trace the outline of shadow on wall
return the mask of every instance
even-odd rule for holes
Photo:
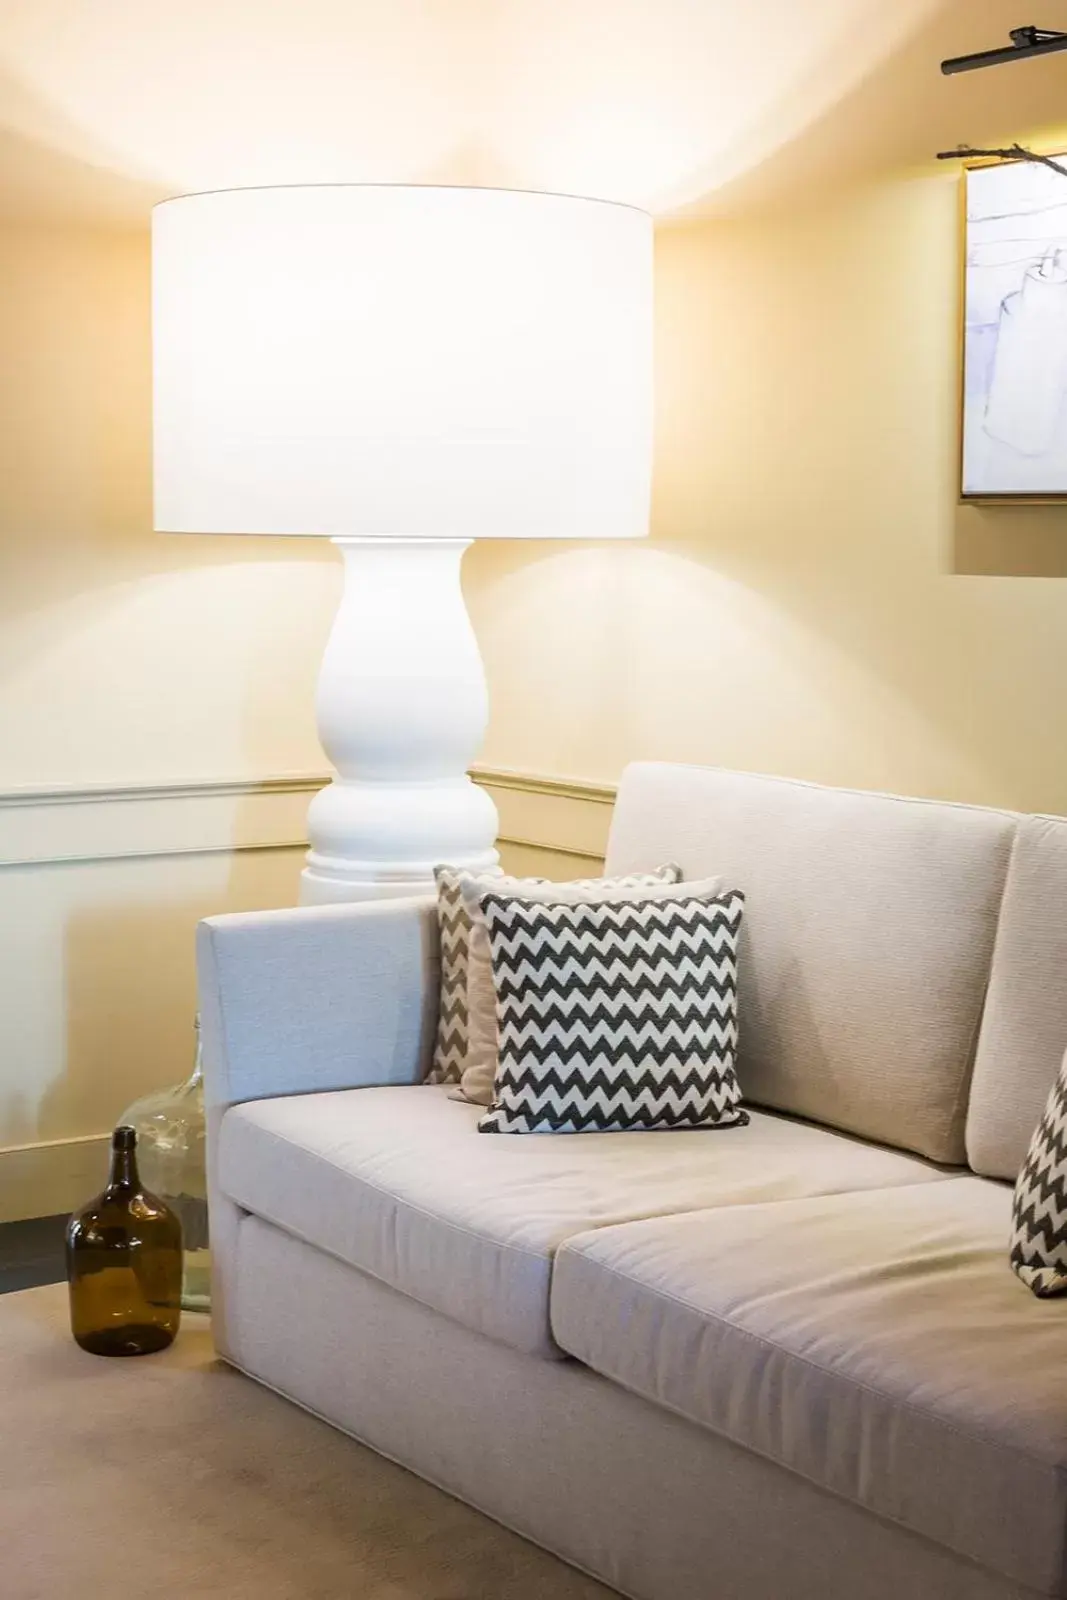
[[[1031,578],[1067,578],[1067,506],[1022,505],[1017,507],[962,504],[956,509],[952,555],[952,572],[961,575]]]

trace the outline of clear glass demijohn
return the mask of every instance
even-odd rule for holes
[[[210,1309],[210,1261],[206,1183],[205,1124],[199,1016],[197,1020],[194,1068],[189,1078],[181,1084],[140,1097],[125,1112],[119,1121],[136,1129],[140,1175],[145,1188],[161,1198],[180,1217],[183,1240],[182,1308],[202,1312]]]

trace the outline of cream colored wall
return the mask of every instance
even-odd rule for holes
[[[614,781],[626,761],[639,756],[701,761],[1020,807],[1067,810],[1067,767],[1058,716],[1067,658],[1067,512],[958,509],[955,502],[956,185],[943,174],[896,179],[772,222],[703,224],[661,232],[659,251],[659,404],[654,538],[628,547],[479,547],[467,555],[465,582],[489,669],[494,712],[484,758],[489,767]],[[309,782],[263,786],[271,777],[322,771],[311,711],[314,676],[338,586],[332,554],[312,544],[167,538],[150,533],[147,246],[144,234],[27,226],[0,230],[0,1162],[0,1217],[64,1207],[92,1184],[102,1133],[132,1095],[183,1070],[194,1003],[191,934],[198,916],[233,907],[293,902]],[[542,789],[494,771],[484,777],[501,809],[506,864],[561,877],[594,869],[603,851],[611,793]]]
[[[136,1093],[175,1079],[188,1065],[194,998],[192,934],[197,918],[217,910],[294,902],[309,784],[262,786],[262,779],[324,770],[311,712],[314,676],[337,590],[332,551],[281,542],[167,539],[150,531],[148,239],[143,232],[24,226],[0,231],[0,1219],[67,1207],[99,1177],[99,1137]]]
[[[149,254],[148,233],[85,229],[0,227],[0,691],[0,788],[248,776],[323,768],[310,708],[321,645],[337,594],[338,569],[332,551],[316,542],[184,538],[151,532]]]
[[[658,411],[654,537],[646,543],[578,549],[480,547],[468,557],[471,607],[486,654],[494,702],[486,762],[611,781],[636,756],[716,763],[821,780],[1027,808],[1067,811],[1067,749],[1059,731],[1067,664],[1067,584],[1044,574],[1067,575],[1067,509],[959,509],[956,503],[957,191],[954,177],[941,171],[870,186],[795,215],[746,224],[709,223],[660,232],[658,259]]]

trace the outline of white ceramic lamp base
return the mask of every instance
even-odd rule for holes
[[[484,736],[488,707],[484,670],[460,586],[460,561],[469,541],[442,539],[402,540],[337,539],[345,564],[344,593],[325,654],[317,696],[319,737],[337,775],[313,800],[308,813],[309,854],[302,877],[301,902],[307,904],[433,893],[433,867],[442,861],[482,871],[496,866],[497,812],[491,800],[466,774]]]

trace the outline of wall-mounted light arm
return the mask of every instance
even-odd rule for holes
[[[1010,147],[982,148],[960,146],[953,150],[937,152],[937,160],[983,160],[1026,161],[1043,165],[1067,178],[1067,166],[1052,157],[1033,151],[1016,143]]]
[[[1011,45],[1000,49],[971,54],[945,60],[941,64],[942,73],[948,75],[988,67],[1067,50],[1067,32],[1025,26],[1010,31]]]

